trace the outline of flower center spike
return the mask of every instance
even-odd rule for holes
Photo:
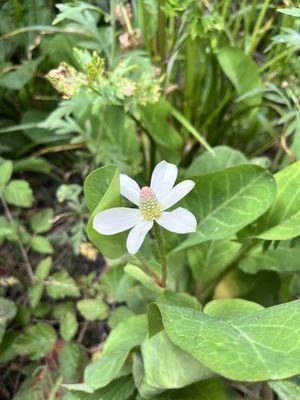
[[[143,187],[140,192],[140,209],[143,216],[146,220],[151,220],[160,215],[161,211],[160,206],[156,197],[154,193],[150,187]]]

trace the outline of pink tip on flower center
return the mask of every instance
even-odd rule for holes
[[[140,197],[141,199],[146,200],[150,198],[153,194],[153,192],[151,188],[146,186],[144,187],[140,190]]]
[[[161,211],[160,206],[156,197],[153,191],[150,187],[144,186],[140,191],[140,209],[143,216],[146,220],[153,220],[154,218],[159,216]]]

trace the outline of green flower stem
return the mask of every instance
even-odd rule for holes
[[[162,276],[161,285],[162,287],[166,287],[167,279],[167,268],[168,268],[167,264],[167,260],[165,252],[164,243],[161,231],[159,225],[156,223],[154,223],[154,232],[158,250],[159,254],[159,256],[162,268]]]
[[[153,277],[153,278],[158,285],[161,286],[161,280],[159,276],[155,273],[149,265],[144,257],[141,252],[136,253],[136,257],[139,261],[144,272]]]

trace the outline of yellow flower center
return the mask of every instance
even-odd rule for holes
[[[142,214],[145,219],[150,221],[159,216],[161,212],[160,206],[158,201],[154,193],[150,187],[143,187],[140,192],[140,209]]]

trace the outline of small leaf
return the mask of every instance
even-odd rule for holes
[[[52,326],[48,325],[44,323],[38,323],[37,325],[31,326],[26,329],[24,333],[18,336],[14,343],[14,347],[16,351],[19,355],[26,355],[32,360],[37,360],[44,356],[53,349],[56,341],[56,335],[55,331]]]
[[[30,244],[31,244],[32,249],[39,253],[44,254],[54,253],[53,252],[54,250],[49,240],[46,238],[42,236],[38,235],[38,236],[33,237]]]
[[[234,317],[244,316],[244,315],[264,309],[263,306],[257,303],[243,299],[235,298],[233,299],[228,299],[212,300],[206,304],[203,311],[207,314],[216,318],[224,320],[229,320]]]
[[[295,378],[285,380],[269,381],[268,383],[269,385],[278,396],[280,400],[299,400],[300,396],[300,384],[299,377],[295,377]],[[300,12],[299,15],[300,17]]]
[[[124,270],[127,274],[133,278],[138,281],[149,290],[154,293],[158,294],[162,292],[162,288],[158,286],[158,285],[153,279],[153,278],[148,275],[140,268],[136,266],[131,264],[127,264],[124,268]]]
[[[214,154],[207,151],[195,158],[189,168],[186,170],[185,175],[187,177],[192,177],[217,171],[225,169],[232,166],[244,164],[248,163],[247,159],[244,154],[239,151],[226,146],[217,146],[213,148]]]
[[[48,280],[49,282],[47,286],[47,292],[50,297],[54,299],[60,299],[66,297],[66,296],[77,297],[81,294],[73,278],[69,275],[67,271],[60,271],[51,275]]]
[[[40,261],[36,268],[35,273],[35,274],[39,280],[44,280],[48,277],[52,264],[52,258],[50,257],[46,257],[46,258]]]
[[[0,193],[1,193],[5,186],[9,181],[11,177],[13,169],[13,165],[11,161],[4,161],[0,166]]]
[[[60,319],[60,333],[63,339],[67,341],[71,341],[73,339],[77,332],[78,328],[78,324],[75,313],[71,312],[67,312],[64,316],[64,317]]]
[[[15,317],[15,316],[17,312],[17,308],[14,302],[8,299],[0,297],[0,344],[5,331],[5,327],[7,322]]]
[[[17,206],[27,208],[31,207],[33,203],[34,199],[32,191],[27,181],[23,180],[11,180],[7,186],[4,189],[3,193],[5,198],[8,203]]]
[[[275,271],[280,274],[294,272],[300,272],[300,265],[299,261],[300,257],[300,250],[298,246],[292,247],[289,242],[283,241],[275,248],[269,248],[264,252],[261,245],[254,249],[250,252],[240,261],[239,266],[240,269],[249,274],[256,274],[258,271],[265,270]]]
[[[42,295],[43,295],[44,287],[42,284],[34,284],[29,287],[28,288],[28,296],[31,307],[33,308],[37,307],[40,302]]]
[[[277,9],[278,12],[292,16],[299,17],[300,19],[300,9],[298,8],[284,8],[280,9]]]
[[[59,369],[60,373],[66,380],[71,381],[77,381],[81,379],[83,369],[88,360],[87,361],[87,356],[84,348],[78,344],[72,343],[68,343],[63,346],[59,353],[59,365],[60,365]]]
[[[0,79],[0,87],[6,88],[12,90],[19,90],[29,82],[33,76],[37,68],[44,57],[40,57],[33,60],[28,61],[15,70],[6,72],[1,74]]]
[[[229,78],[240,96],[249,93],[253,93],[250,97],[250,95],[244,100],[248,105],[259,106],[262,98],[262,81],[257,64],[242,50],[237,47],[224,47],[218,52],[217,57],[219,63],[224,72]]]
[[[105,341],[102,355],[98,360],[87,366],[84,372],[84,382],[89,386],[94,389],[102,388],[112,381],[118,374],[125,362],[131,349],[141,344],[147,333],[147,320],[145,315],[141,315],[137,316],[134,316],[125,321],[118,324],[117,327],[112,330],[107,340]]]
[[[52,208],[48,208],[43,210],[36,213],[30,220],[30,226],[33,231],[37,233],[44,233],[50,230],[52,226],[53,212]]]
[[[17,310],[17,309],[14,302],[8,299],[1,297],[0,298],[0,322],[1,324],[5,324],[8,321],[14,318],[16,314]]]
[[[176,292],[176,293],[166,290],[164,292],[157,297],[156,301],[160,303],[174,305],[185,307],[189,307],[199,311],[202,309],[202,305],[199,302],[197,298],[187,293]]]
[[[14,331],[10,331],[5,333],[1,343],[1,338],[0,340],[1,344],[0,345],[0,363],[4,364],[10,361],[17,356],[17,355],[13,346],[13,344],[15,340],[18,336],[18,332]]]
[[[48,174],[51,172],[52,167],[50,163],[45,159],[40,157],[27,157],[29,158],[25,158],[14,161],[13,168],[14,173],[27,171]]]
[[[60,203],[67,200],[74,202],[78,202],[78,198],[82,191],[82,187],[80,185],[74,184],[68,184],[70,185],[62,184],[58,189],[56,193],[56,196],[59,203]]]
[[[84,299],[77,302],[77,307],[83,317],[88,320],[92,321],[99,320],[103,320],[107,318],[109,309],[107,305],[102,300],[98,298],[99,299]]]

